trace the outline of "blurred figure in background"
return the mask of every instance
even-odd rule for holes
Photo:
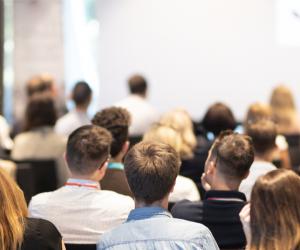
[[[249,126],[254,123],[258,122],[262,120],[266,120],[273,121],[272,116],[272,109],[270,105],[262,103],[257,102],[250,105],[248,109],[244,123],[243,131],[244,130],[246,130],[248,126]],[[290,156],[288,151],[289,147],[285,137],[281,134],[278,133],[278,129],[276,125],[277,136],[276,137],[276,148],[277,146],[276,154],[274,150],[273,158],[272,160],[277,167],[287,168],[291,168]]]
[[[143,141],[149,142],[153,141],[154,142],[158,142],[167,144],[173,147],[179,155],[182,150],[184,144],[181,135],[175,129],[170,127],[163,124],[154,124],[144,135]],[[196,186],[192,180],[183,176],[177,175],[176,181],[173,192],[170,193],[169,202],[174,203],[186,199],[193,201],[197,201],[200,200],[200,196]]]
[[[157,121],[159,117],[157,112],[154,108],[147,100],[148,87],[146,80],[143,76],[139,75],[134,75],[129,78],[128,83],[130,94],[128,97],[115,104],[115,106],[123,107],[129,111],[131,115],[132,121],[129,131],[130,136],[142,136],[150,128],[151,124]]]
[[[248,200],[250,199],[250,195],[255,182],[259,177],[273,170],[276,170],[276,166],[272,164],[272,160],[273,160],[277,150],[276,145],[276,138],[277,134],[276,125],[272,121],[263,119],[257,121],[253,123],[248,124],[246,128],[246,134],[252,138],[254,149],[255,155],[255,159],[250,169],[250,173],[246,179],[242,181],[239,190],[245,194]]]
[[[55,127],[55,132],[56,132],[67,137],[76,129],[84,125],[90,124],[90,119],[87,114],[88,108],[92,98],[92,91],[89,85],[83,81],[79,81],[74,87],[72,93],[72,99],[75,103],[75,107],[74,109],[57,120]]]
[[[281,170],[272,171],[265,175],[260,177],[256,182],[253,188],[251,196],[251,203],[244,207],[240,214],[241,219],[247,240],[247,249],[252,250],[296,250],[300,249],[300,198],[299,194],[300,186],[300,178],[291,170],[280,169]]]
[[[272,110],[272,114],[274,122],[278,125],[278,129],[280,134],[286,135],[293,134],[300,134],[300,120],[296,108],[292,92],[287,86],[281,85],[274,89],[271,96],[270,103]]]
[[[63,154],[65,150],[66,141],[65,137],[55,133],[53,128],[56,121],[56,111],[52,97],[47,94],[40,94],[32,97],[26,107],[25,120],[25,131],[16,136],[14,140],[14,145],[11,156],[15,160],[52,159],[57,160],[57,166],[58,184],[63,185],[66,180],[68,173],[63,158]]]

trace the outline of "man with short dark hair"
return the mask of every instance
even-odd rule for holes
[[[156,111],[146,100],[147,96],[147,82],[143,76],[139,75],[134,75],[129,78],[128,83],[130,94],[128,97],[115,104],[117,106],[127,109],[131,115],[132,123],[129,129],[130,135],[135,136],[141,136],[150,128],[151,124],[157,121],[159,117]]]
[[[74,87],[72,93],[72,99],[75,103],[75,107],[74,109],[57,120],[55,127],[56,132],[63,135],[68,136],[76,129],[84,125],[90,124],[90,119],[87,113],[92,97],[92,90],[87,83],[83,81],[78,81]]]
[[[248,200],[250,200],[251,192],[254,185],[256,181],[260,176],[264,175],[273,170],[276,170],[276,166],[272,162],[276,153],[277,149],[276,142],[277,132],[276,125],[270,120],[264,119],[248,124],[246,127],[246,133],[252,138],[255,152],[255,159],[250,169],[250,173],[246,179],[242,181],[239,190],[245,194]]]
[[[245,204],[246,198],[244,194],[237,191],[242,180],[247,177],[251,165],[254,159],[254,152],[252,142],[250,137],[229,131],[225,131],[220,134],[211,147],[205,166],[205,172],[202,178],[202,184],[207,191],[203,201],[197,202],[183,201],[175,204],[171,212],[174,217],[205,224],[211,230],[218,244],[221,249],[232,249],[245,247],[246,241],[239,217],[239,213]]]
[[[113,140],[112,141],[110,155],[111,153],[111,158],[105,176],[101,181],[101,185],[102,189],[106,190],[110,190],[126,195],[132,196],[124,171],[123,159],[128,150],[129,146],[128,136],[128,132],[130,124],[130,115],[128,111],[122,108],[114,107],[110,107],[96,113],[96,114],[92,120],[92,124],[106,128],[112,135]]]
[[[110,155],[110,147],[112,139],[110,133],[105,129],[98,126],[88,125],[76,129],[70,136],[68,140],[65,158],[72,176],[66,183],[64,187],[52,192],[42,193],[33,197],[29,205],[29,212],[31,217],[46,219],[50,221],[58,228],[66,243],[77,244],[96,244],[103,233],[115,227],[123,222],[134,205],[133,200],[129,197],[111,191],[101,190],[99,181],[104,177]]]
[[[171,214],[167,211],[168,205],[168,198],[174,187],[176,178],[179,172],[180,162],[179,156],[171,146],[165,144],[153,142],[141,142],[133,147],[128,153],[125,159],[125,171],[129,185],[135,198],[135,209],[130,213],[126,222],[110,232],[103,235],[98,244],[98,250],[103,249],[119,250],[124,249],[190,249],[213,250],[218,248],[213,237],[208,229],[203,225],[172,218]]]

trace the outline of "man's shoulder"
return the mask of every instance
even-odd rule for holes
[[[171,211],[171,214],[176,218],[180,218],[190,220],[196,219],[193,217],[198,217],[202,216],[203,210],[203,201],[194,201],[182,200],[184,201],[177,202],[173,207]]]

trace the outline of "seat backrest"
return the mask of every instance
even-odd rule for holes
[[[65,244],[66,248],[66,250],[96,250],[97,246],[96,248],[96,244]]]
[[[19,186],[22,190],[24,194],[26,202],[29,203],[29,202],[31,198],[36,192],[35,190],[34,179],[32,168],[30,164],[26,163],[17,163],[16,178],[16,180]]]
[[[53,191],[53,190],[57,189],[57,180],[56,165],[56,161],[52,159],[47,160],[25,160],[15,161],[17,165],[17,179],[22,183],[21,187],[25,194],[26,199],[36,194],[43,192]],[[31,169],[26,172],[31,172],[31,181],[25,181],[27,182],[21,181],[25,178],[24,175],[24,170],[19,166],[24,166],[24,164]],[[29,190],[30,188],[30,193],[25,193]]]

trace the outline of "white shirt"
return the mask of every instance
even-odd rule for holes
[[[131,95],[126,98],[115,104],[115,106],[121,107],[127,109],[131,115],[131,125],[129,129],[129,134],[132,135],[143,135],[150,127],[153,123],[158,121],[159,117],[158,113],[156,111],[146,100],[146,99],[137,95]]]
[[[76,129],[82,126],[86,125],[91,124],[91,122],[86,112],[79,111],[75,109],[75,110],[72,111],[66,114],[57,120],[55,127],[55,132],[59,134],[63,135],[67,137]]]
[[[256,181],[259,177],[264,175],[273,170],[275,170],[277,169],[272,163],[264,161],[254,161],[250,169],[250,172],[247,178],[242,181],[240,187],[239,186],[239,191],[244,193],[245,194],[248,201],[250,200],[251,194],[252,189]]]
[[[48,220],[54,224],[62,235],[65,242],[75,244],[96,244],[99,240],[102,234],[110,230],[124,222],[127,218],[129,213],[134,207],[134,202],[132,198],[110,191],[100,189],[99,183],[87,180],[69,179],[67,183],[73,183],[86,186],[65,186],[53,192],[42,193],[35,196],[31,199],[29,206],[29,217],[40,218]]]
[[[178,175],[176,179],[176,181],[173,192],[170,193],[169,201],[172,202],[177,202],[186,199],[192,201],[198,201],[200,200],[200,196],[197,188],[194,182],[190,179],[186,177],[179,175]]]
[[[12,149],[14,144],[13,143],[12,138],[11,140],[9,133],[10,135],[10,129],[9,125],[4,117],[0,115],[0,144],[2,148],[10,150]]]

